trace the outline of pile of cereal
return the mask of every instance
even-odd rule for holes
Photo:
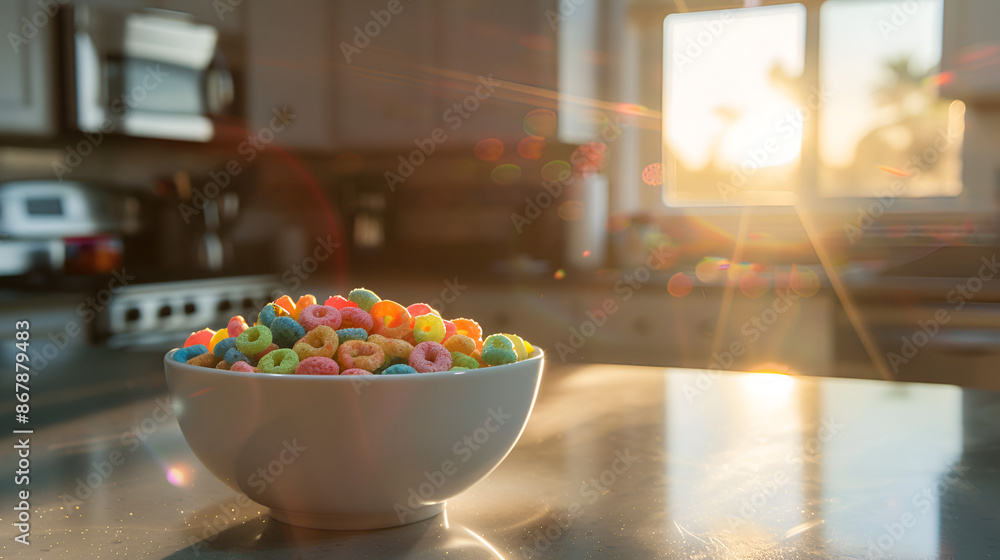
[[[294,301],[286,295],[267,305],[259,312],[252,326],[241,316],[232,317],[226,328],[215,331],[205,329],[192,333],[181,348],[173,354],[173,359],[193,365],[243,372],[258,372],[278,374],[339,375],[401,374],[466,370],[512,363],[525,359],[533,350],[531,345],[516,335],[501,333],[484,337],[478,322],[465,318],[446,320],[434,309],[422,302],[405,307],[391,300],[382,300],[370,290],[359,288],[351,291],[346,299],[338,295],[329,298],[320,306],[313,295],[305,295]]]

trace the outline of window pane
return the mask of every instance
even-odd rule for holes
[[[948,74],[940,74],[943,0],[830,0],[822,5],[820,16],[820,82],[829,97],[820,112],[819,147],[819,193],[828,196],[876,196],[891,190],[898,197],[957,196],[961,191],[961,149],[964,132],[965,105],[958,101],[940,98],[938,88],[950,78]]]
[[[663,137],[665,198],[668,204],[692,205],[789,203],[801,180],[802,129],[801,108],[806,104],[802,82],[805,42],[805,8],[800,4],[717,11],[671,14],[664,21],[664,68]]]

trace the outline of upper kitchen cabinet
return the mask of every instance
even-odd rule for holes
[[[442,81],[452,86],[441,91],[441,100],[446,132],[457,142],[474,143],[487,137],[495,137],[507,142],[516,142],[527,135],[524,124],[525,114],[533,108],[556,109],[558,78],[558,28],[564,20],[557,1],[517,0],[498,2],[483,0],[448,0],[440,3],[441,24],[447,32],[442,34],[438,60]]]
[[[435,2],[414,2],[410,0],[375,0],[363,2],[341,1],[330,4],[333,14],[327,60],[336,84],[333,98],[335,105],[334,125],[337,132],[338,144],[345,149],[415,149],[414,141],[430,138],[434,128],[442,126],[435,99],[436,85],[441,79],[437,70],[435,46],[442,30]]]
[[[272,2],[264,0],[248,0],[236,9],[245,10],[246,34],[247,133],[255,134],[268,127],[274,131],[273,144],[284,147],[315,151],[329,151],[334,147],[333,109],[331,79],[327,61],[333,42],[326,24],[337,6],[322,0],[297,0],[293,2]]]
[[[942,80],[942,95],[975,103],[1000,104],[1000,17],[1000,1],[949,0],[944,3],[944,28],[942,54],[942,73],[947,79]]]
[[[60,4],[54,0],[41,2],[25,0],[13,0],[0,3],[0,30],[6,44],[0,47],[0,70],[3,74],[0,84],[0,134],[51,135],[56,132],[57,118],[54,98],[56,91],[54,86],[56,73],[55,42],[56,13]]]

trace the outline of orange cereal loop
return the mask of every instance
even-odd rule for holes
[[[336,350],[339,344],[339,337],[336,331],[330,327],[325,325],[315,327],[293,345],[292,349],[298,356],[301,361],[311,357],[318,357],[333,358]]]
[[[373,372],[383,364],[385,356],[384,351],[376,344],[369,342],[365,342],[358,340],[349,340],[340,345],[336,352],[336,361],[340,366],[342,371],[353,368],[358,368]]]
[[[476,349],[476,350],[469,356],[476,360],[480,367],[490,367],[482,360],[482,352],[481,347]]]
[[[284,295],[279,298],[272,303],[274,303],[285,310],[291,315],[295,310],[295,303],[292,301],[291,297],[287,295]]]
[[[444,343],[445,348],[451,352],[459,352],[470,356],[476,349],[476,341],[465,335],[457,334],[448,338]]]
[[[480,341],[483,337],[483,331],[479,324],[474,320],[466,318],[452,319],[457,329],[457,334],[466,336],[475,341]]]
[[[298,320],[302,310],[311,305],[316,305],[317,301],[315,297],[311,294],[307,294],[300,297],[294,305],[292,310],[290,310],[290,314],[293,319]]]
[[[406,333],[412,329],[411,322],[411,317],[407,309],[400,304],[390,300],[381,300],[373,305],[369,313],[373,319],[373,324],[372,333],[384,336],[390,338],[402,338]]]

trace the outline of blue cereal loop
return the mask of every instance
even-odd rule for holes
[[[417,373],[416,369],[415,369],[407,364],[394,364],[385,369],[382,374],[384,375],[405,374],[412,374]]]
[[[506,336],[496,334],[488,336],[484,342],[481,354],[483,362],[490,366],[502,365],[517,362],[517,353],[515,352],[513,342]]]
[[[253,359],[246,356],[237,349],[236,347],[231,348],[225,353],[224,360],[231,365],[236,363],[238,361],[243,361],[248,363],[253,366],[256,363]]]
[[[349,340],[354,340],[367,341],[368,334],[363,328],[346,328],[344,329],[340,329],[336,331],[341,344]]]
[[[306,334],[304,328],[296,321],[290,317],[278,317],[271,323],[270,328],[272,336],[272,341],[281,348],[290,348],[301,338]]]
[[[216,344],[212,351],[214,355],[220,358],[224,358],[229,350],[235,347],[236,341],[236,337],[229,337],[223,339],[216,343]]]
[[[194,357],[208,352],[208,348],[203,344],[197,344],[187,347],[181,348],[175,351],[172,357],[174,360],[185,363],[190,359]]]

